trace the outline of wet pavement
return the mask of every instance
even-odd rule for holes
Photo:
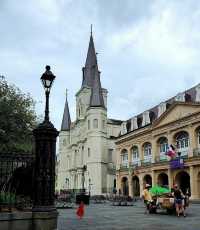
[[[85,210],[85,214],[82,220],[77,218],[76,213],[76,209],[59,209],[58,230],[122,230],[186,230],[200,230],[200,204],[191,204],[186,211],[187,217],[180,216],[179,218],[174,215],[167,215],[165,211],[162,211],[157,214],[144,214],[144,207],[142,202],[138,201],[132,206],[113,206],[109,203],[103,204],[93,204],[86,206]]]

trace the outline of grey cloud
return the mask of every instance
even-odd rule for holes
[[[102,74],[101,78],[103,87],[107,88],[109,92],[108,102],[109,106],[108,111],[110,117],[122,119],[127,119],[131,116],[149,108],[171,96],[199,82],[199,45],[200,31],[199,27],[200,11],[200,2],[193,0],[163,0],[159,1],[149,0],[95,0],[87,1],[79,0],[75,1],[71,0],[46,1],[38,0],[21,1],[5,0],[0,2],[0,31],[1,35],[0,52],[0,74],[4,74],[7,78],[25,91],[30,92],[38,102],[43,98],[43,91],[39,79],[44,70],[45,64],[50,64],[57,78],[53,87],[51,97],[51,116],[58,129],[60,126],[65,98],[65,88],[69,88],[69,103],[73,118],[75,118],[75,99],[74,95],[80,88],[82,77],[81,68],[84,64],[89,40],[90,24],[93,23],[94,37],[96,49],[99,53],[98,60]],[[172,24],[176,32],[184,38],[184,47],[180,46],[178,52],[184,52],[187,58],[187,51],[194,51],[196,58],[187,63],[174,63],[172,56],[166,57],[162,50],[164,44],[156,44],[154,48],[158,50],[157,54],[151,47],[151,42],[148,38],[146,31],[152,19],[161,15],[167,8],[173,13]],[[128,39],[123,43],[123,35],[138,28],[138,41],[146,38],[142,52],[138,52],[138,43]],[[112,39],[115,34],[119,35],[119,41],[122,45],[115,49]],[[37,108],[38,113],[43,113],[44,100],[42,99],[43,104],[38,103]],[[161,28],[155,26],[154,33]],[[141,24],[145,29],[141,33]],[[184,29],[179,34],[180,27]],[[171,33],[168,38],[171,39]]]

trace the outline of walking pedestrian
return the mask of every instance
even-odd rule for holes
[[[181,212],[185,218],[186,217],[184,207],[184,203],[183,205],[184,200],[184,196],[181,190],[182,189],[179,189],[177,184],[175,184],[174,187],[174,191],[172,195],[173,195],[175,199],[175,203],[176,211],[178,218],[180,215]]]
[[[151,185],[147,184],[145,185],[145,189],[143,190],[142,197],[144,199],[144,203],[146,207],[145,213],[147,213],[149,210],[150,203],[152,202],[152,197],[149,191],[149,190],[151,187]]]
[[[79,218],[79,219],[83,219],[82,218],[84,215],[84,204],[82,200],[78,208],[76,213]]]

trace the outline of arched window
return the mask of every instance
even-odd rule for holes
[[[81,115],[81,110],[80,106],[78,110],[79,114],[79,118]]]
[[[88,156],[89,158],[91,153],[90,152],[90,148],[88,148]]]
[[[197,130],[197,142],[199,148],[200,146],[200,126]]]
[[[121,162],[122,166],[128,167],[128,152],[125,148],[121,153]]]
[[[138,148],[137,146],[133,146],[131,150],[131,156],[132,162],[138,161],[139,157],[139,153]]]
[[[78,117],[80,118],[82,116],[83,110],[83,106],[81,100],[78,102]]]
[[[88,120],[88,130],[90,130],[90,120]]]
[[[160,155],[160,159],[165,160],[163,159],[167,159],[167,157],[166,153],[168,150],[168,141],[166,137],[161,137],[158,141]]]
[[[98,121],[99,120],[95,119],[93,121],[93,128],[96,129],[98,128]]]
[[[145,143],[143,146],[144,156],[144,160],[149,161],[151,159],[152,155],[152,148],[151,143]]]
[[[187,132],[181,132],[177,134],[176,137],[176,141],[178,152],[182,153],[181,154],[181,156],[186,155],[188,155],[189,141],[189,136]]]
[[[105,120],[102,120],[102,129],[105,129]]]

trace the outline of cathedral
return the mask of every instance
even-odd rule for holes
[[[116,181],[115,177],[116,173],[115,169],[116,161],[116,157],[114,153],[115,143],[115,139],[119,135],[122,122],[120,120],[110,119],[107,116],[107,90],[101,86],[100,72],[98,66],[93,37],[92,33],[91,33],[85,65],[82,69],[82,84],[80,89],[76,94],[76,120],[73,122],[71,121],[69,108],[67,98],[65,104],[64,111],[59,138],[59,151],[57,165],[57,183],[56,187],[57,191],[66,190],[74,192],[80,192],[84,188],[87,194],[96,195],[111,193],[116,186]]]

